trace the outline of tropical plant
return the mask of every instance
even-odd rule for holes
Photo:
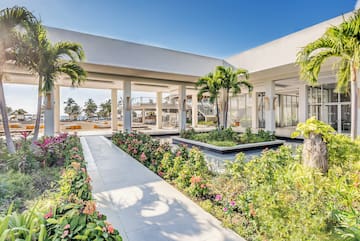
[[[302,161],[304,165],[310,167],[319,168],[322,172],[326,172],[328,168],[328,150],[326,142],[330,140],[331,136],[337,132],[330,126],[318,120],[314,117],[310,117],[305,123],[298,123],[296,130],[292,135],[293,138],[297,137],[301,135],[305,138],[303,147],[302,152]]]
[[[68,98],[67,101],[64,102],[65,106],[64,108],[64,112],[69,115],[69,119],[72,120],[76,120],[78,116],[81,112],[81,109],[79,105],[77,104],[73,98]]]
[[[89,100],[85,102],[84,108],[83,110],[87,117],[90,118],[88,117],[93,117],[95,115],[97,108],[97,106],[93,99],[89,98],[91,99],[87,99]]]
[[[72,86],[78,86],[81,82],[85,80],[86,75],[85,70],[77,63],[84,59],[84,53],[81,45],[71,42],[59,42],[53,45],[47,38],[45,28],[38,22],[35,24],[30,24],[26,26],[28,30],[26,34],[18,34],[15,39],[17,44],[14,54],[16,64],[29,68],[32,72],[38,76],[38,94],[37,113],[34,131],[33,141],[37,140],[39,131],[41,116],[41,108],[42,98],[44,94],[47,96],[46,102],[47,102],[46,110],[52,110],[53,108],[51,98],[51,93],[54,87],[56,80],[60,74],[64,74],[70,78]]]
[[[244,69],[239,69],[235,70],[231,67],[217,66],[216,70],[216,74],[218,78],[220,81],[221,88],[225,90],[223,118],[224,123],[223,124],[224,128],[227,128],[228,122],[228,112],[229,108],[230,90],[234,96],[235,95],[241,93],[242,87],[246,87],[250,92],[252,90],[253,86],[247,81],[249,77],[248,71]]]
[[[317,85],[319,74],[321,67],[326,60],[331,58],[337,61],[335,65],[337,69],[337,81],[336,92],[344,93],[348,93],[349,89],[349,82],[351,87],[351,136],[353,140],[356,138],[357,133],[357,111],[358,107],[357,82],[357,75],[359,70],[360,64],[360,10],[357,10],[354,15],[345,20],[338,26],[332,26],[327,29],[323,36],[302,48],[297,57],[297,62],[300,67],[300,77],[311,85]]]
[[[0,12],[0,108],[7,145],[7,147],[10,153],[15,153],[15,147],[10,134],[8,119],[8,115],[7,111],[3,85],[3,79],[4,69],[5,63],[10,59],[6,52],[13,47],[12,35],[18,26],[24,26],[28,24],[36,21],[36,20],[32,13],[23,7],[19,7],[15,6],[15,7],[3,9]]]
[[[214,104],[215,103],[216,108],[217,128],[220,129],[219,104],[218,98],[219,98],[221,88],[221,84],[217,77],[214,73],[208,73],[206,76],[199,78],[197,82],[196,83],[196,88],[200,88],[198,92],[198,98],[202,98],[204,94],[209,94],[209,99],[210,103]]]
[[[98,112],[98,116],[103,117],[105,118],[110,117],[111,111],[111,100],[109,99],[107,100],[103,103],[100,104],[100,110]]]

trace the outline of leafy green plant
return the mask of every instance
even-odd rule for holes
[[[336,230],[336,236],[342,240],[347,241],[360,241],[360,214],[357,210],[353,209],[349,210],[351,211],[346,211],[334,210],[332,213],[334,219],[338,224]]]
[[[45,223],[41,213],[36,212],[36,208],[33,208],[32,210],[21,213],[12,212],[11,206],[6,216],[0,217],[0,240],[13,241],[19,240],[40,241],[48,240],[47,235]]]
[[[106,221],[106,216],[99,213],[96,209],[95,202],[90,200],[87,201],[77,200],[76,199],[71,202],[65,202],[51,210],[45,216],[49,239],[54,240],[96,240],[117,241],[121,241],[122,239],[118,232],[111,224]]]
[[[314,117],[310,117],[312,118],[307,119],[305,123],[299,123],[297,126],[296,131],[292,133],[291,138],[295,138],[299,136],[303,136],[308,139],[311,133],[320,135],[323,137],[324,141],[328,141],[331,135],[335,134],[336,132],[331,126],[323,122],[318,120]]]
[[[219,129],[204,133],[196,133],[194,129],[185,130],[180,133],[180,137],[187,139],[189,139],[206,143],[218,146],[234,146],[240,144],[253,143],[260,142],[271,141],[275,140],[275,136],[273,132],[263,131],[265,130],[259,130],[258,133],[252,133],[251,129],[247,128],[245,132],[241,134],[236,132],[231,128],[227,128],[225,129]]]

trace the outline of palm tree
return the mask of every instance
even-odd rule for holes
[[[64,107],[64,112],[69,115],[69,119],[72,120],[76,120],[78,116],[81,112],[81,109],[79,105],[77,104],[73,98],[68,98],[68,100],[63,103],[66,104],[65,109]]]
[[[228,120],[228,114],[230,94],[230,90],[232,93],[234,95],[241,93],[241,87],[245,87],[249,90],[247,91],[252,91],[253,86],[247,81],[249,77],[248,71],[244,69],[240,69],[234,70],[230,67],[226,68],[222,66],[217,66],[216,71],[216,75],[220,82],[221,87],[225,90],[225,99],[223,115],[224,124],[224,128],[227,128]]]
[[[221,87],[220,82],[216,76],[212,73],[210,73],[205,76],[198,79],[196,83],[196,88],[200,88],[198,92],[198,98],[202,98],[205,93],[209,94],[209,99],[210,103],[214,104],[215,103],[216,108],[217,128],[220,129],[219,107],[218,98],[220,93]]]
[[[337,70],[337,81],[336,92],[344,93],[348,93],[349,89],[349,81],[351,88],[351,138],[355,140],[357,133],[357,104],[358,100],[357,91],[357,75],[360,65],[360,10],[357,10],[354,15],[337,26],[332,26],[327,29],[323,36],[313,42],[302,48],[297,57],[297,62],[300,67],[300,77],[311,85],[317,85],[319,73],[322,65],[327,59],[335,57]]]
[[[35,24],[27,25],[28,30],[28,34],[18,36],[16,41],[17,45],[15,56],[16,64],[27,67],[38,76],[38,94],[37,113],[34,131],[33,141],[37,141],[41,118],[41,108],[43,95],[47,95],[47,111],[54,109],[51,99],[51,94],[57,77],[61,74],[67,75],[71,80],[72,86],[77,86],[85,79],[86,75],[85,71],[82,67],[78,65],[78,62],[84,59],[84,53],[82,48],[79,44],[70,42],[60,42],[53,45],[47,38],[46,31],[42,25],[39,22]]]
[[[94,116],[95,112],[96,114],[97,106],[93,99],[89,98],[91,99],[88,99],[88,101],[86,101],[84,106],[84,110],[83,110],[88,118]]]
[[[4,67],[6,62],[9,60],[5,50],[11,49],[13,42],[11,41],[11,37],[15,30],[17,26],[23,26],[36,20],[32,13],[23,7],[18,7],[16,6],[11,8],[7,8],[0,11],[0,108],[7,145],[8,151],[11,153],[15,153],[15,147],[11,137],[8,120],[8,116],[6,108],[6,103],[4,94],[3,81]]]
[[[99,116],[107,118],[110,117],[111,111],[111,100],[109,99],[107,100],[103,103],[100,104],[100,109],[98,113]]]

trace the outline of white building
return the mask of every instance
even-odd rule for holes
[[[240,123],[240,128],[250,127],[254,129],[263,128],[267,130],[274,131],[279,135],[289,136],[298,122],[304,121],[311,116],[315,116],[331,125],[340,132],[346,133],[350,131],[350,97],[342,94],[337,94],[333,92],[336,80],[331,64],[325,65],[322,69],[319,81],[321,85],[312,89],[299,79],[299,70],[295,63],[296,55],[300,48],[321,36],[329,26],[338,24],[342,22],[344,16],[340,16],[230,57],[226,59],[220,59],[118,40],[66,30],[53,28],[48,28],[49,39],[55,42],[63,40],[81,43],[86,53],[86,61],[82,64],[88,73],[88,78],[82,87],[90,88],[111,89],[112,107],[112,128],[115,132],[118,128],[116,108],[118,100],[117,90],[123,90],[122,100],[123,130],[130,130],[132,114],[131,107],[131,91],[146,91],[157,92],[156,116],[162,116],[163,111],[162,100],[162,93],[178,94],[179,118],[178,129],[184,129],[186,124],[186,102],[189,95],[193,96],[191,105],[193,116],[192,126],[197,126],[197,118],[198,106],[196,98],[196,92],[194,84],[198,78],[214,70],[216,66],[221,65],[245,68],[250,72],[250,80],[255,87],[252,93],[244,93],[231,99],[229,118],[229,124]],[[60,106],[60,87],[70,86],[70,81],[64,77],[57,81],[54,91],[54,111],[46,113],[47,119],[45,124],[46,134],[59,132]],[[25,70],[9,65],[6,69],[5,82],[12,83],[36,84],[36,78]],[[157,129],[162,128],[162,117],[157,122]]]

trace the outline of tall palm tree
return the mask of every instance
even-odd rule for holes
[[[69,98],[63,103],[66,105],[64,109],[64,112],[69,115],[69,119],[72,120],[76,120],[79,115],[80,115],[81,111],[81,107],[77,104],[73,98]]]
[[[103,104],[102,102],[100,105],[100,109],[98,113],[99,116],[102,117],[106,118],[110,117],[111,111],[111,99],[106,100]]]
[[[210,103],[214,104],[215,103],[216,108],[217,128],[220,129],[219,107],[219,103],[218,100],[220,93],[221,87],[220,82],[216,75],[212,74],[214,73],[210,73],[205,76],[198,79],[196,83],[196,88],[200,88],[198,92],[198,98],[202,98],[205,93],[209,94],[209,99]]]
[[[80,44],[69,42],[60,42],[53,45],[47,38],[45,28],[39,23],[30,25],[27,25],[28,30],[28,34],[18,37],[16,43],[18,44],[15,53],[15,59],[17,64],[27,67],[38,76],[38,94],[37,113],[34,132],[33,141],[37,140],[39,131],[41,116],[41,107],[43,98],[43,94],[47,96],[46,102],[48,103],[47,109],[53,109],[51,99],[51,95],[55,82],[59,75],[67,75],[71,80],[73,86],[77,86],[84,80],[86,76],[85,70],[77,63],[84,59],[84,52]]]
[[[83,111],[84,111],[87,117],[88,118],[93,117],[96,112],[97,108],[98,108],[96,103],[95,103],[93,99],[89,98],[88,101],[85,102]]]
[[[360,65],[360,10],[358,10],[349,18],[344,20],[344,22],[337,26],[332,26],[327,29],[323,36],[313,42],[302,48],[297,57],[297,62],[300,67],[300,77],[311,85],[317,84],[319,74],[321,67],[325,60],[335,57],[337,72],[337,81],[336,92],[344,93],[348,93],[349,89],[349,81],[351,88],[351,138],[355,140],[357,133],[357,104],[358,100],[357,91],[357,75]]]
[[[248,71],[244,69],[240,69],[234,70],[234,69],[230,67],[226,68],[223,66],[217,66],[216,71],[216,75],[220,82],[221,87],[225,90],[225,99],[223,115],[224,124],[224,128],[227,128],[228,120],[229,101],[230,97],[230,90],[234,96],[235,95],[241,93],[241,87],[245,87],[250,91],[252,90],[253,86],[247,81],[249,77]]]
[[[6,50],[11,48],[13,43],[11,40],[11,37],[15,30],[19,26],[23,26],[29,23],[36,21],[36,19],[33,14],[23,7],[18,7],[16,6],[11,8],[7,8],[0,11],[0,108],[7,145],[8,151],[11,153],[15,153],[15,147],[10,134],[8,119],[8,115],[6,109],[6,103],[4,94],[3,81],[4,67],[6,63],[9,59],[6,53]]]

